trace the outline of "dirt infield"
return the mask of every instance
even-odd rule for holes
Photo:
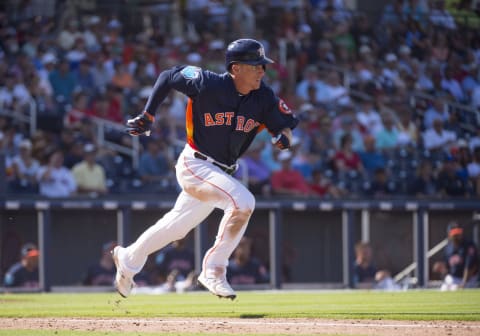
[[[126,318],[13,318],[0,318],[0,329],[37,329],[97,331],[111,332],[168,333],[199,333],[214,334],[218,333],[235,334],[335,334],[383,336],[409,335],[414,336],[424,335],[433,336],[469,336],[480,335],[480,322],[430,321],[398,321],[376,320],[338,320],[316,319],[292,319],[250,318],[246,319],[238,318],[150,318],[146,319]]]

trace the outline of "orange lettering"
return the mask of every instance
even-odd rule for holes
[[[243,130],[244,122],[245,122],[245,118],[242,116],[237,116],[237,123],[236,130],[241,131]]]
[[[246,123],[245,122],[244,132],[248,133],[249,132],[253,129],[255,125],[255,121],[252,119],[248,119]]]
[[[205,113],[204,116],[205,126],[214,126],[215,124],[215,123],[210,113]]]
[[[231,121],[235,114],[233,113],[235,112],[226,112],[225,115],[226,121],[226,125],[231,125]]]
[[[224,113],[216,113],[215,115],[216,125],[223,125],[224,123]]]

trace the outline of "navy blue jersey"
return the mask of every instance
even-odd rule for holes
[[[465,268],[475,272],[478,270],[478,265],[479,261],[477,248],[473,242],[467,240],[463,240],[459,246],[455,246],[450,241],[445,248],[445,260],[448,266],[449,274],[456,277],[461,278],[463,277]]]
[[[265,283],[269,281],[268,273],[265,267],[261,264],[259,260],[255,258],[251,258],[246,264],[241,266],[237,264],[234,260],[230,260],[227,269],[227,278],[229,282],[233,285],[245,285],[252,284]]]
[[[5,287],[18,287],[35,288],[39,287],[39,276],[38,269],[31,271],[27,270],[22,264],[23,263],[19,262],[10,267],[10,268],[5,275],[4,282]]]
[[[229,73],[219,74],[193,66],[178,66],[161,73],[155,84],[153,93],[146,104],[145,110],[153,115],[159,105],[165,98],[172,88],[189,96],[186,114],[187,141],[192,147],[222,163],[229,165],[234,164],[250,145],[258,131],[266,127],[270,133],[275,135],[285,128],[293,128],[297,125],[298,120],[282,100],[276,96],[272,89],[262,83],[258,90],[254,90],[246,95],[239,94]]]

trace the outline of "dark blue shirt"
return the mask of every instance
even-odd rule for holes
[[[284,128],[293,128],[297,125],[298,121],[291,111],[281,99],[276,96],[272,89],[267,86],[262,82],[260,88],[252,91],[246,95],[238,94],[230,73],[218,74],[192,66],[179,66],[162,72],[155,83],[154,90],[145,107],[146,111],[153,115],[161,102],[166,98],[171,89],[181,92],[189,97],[186,112],[187,141],[192,147],[222,163],[229,165],[234,164],[250,145],[258,131],[265,127],[274,135],[278,134]]]
[[[22,264],[23,263],[19,262],[10,267],[10,268],[5,275],[4,282],[5,287],[21,287],[34,288],[39,287],[39,276],[38,269],[31,271],[27,270]]]
[[[227,279],[231,285],[243,285],[265,283],[269,281],[268,273],[263,265],[255,258],[251,258],[246,264],[241,266],[237,264],[234,260],[230,260],[229,264],[227,268]]]
[[[463,240],[459,246],[455,247],[452,242],[449,242],[445,248],[444,252],[445,254],[445,260],[447,264],[448,268],[448,273],[455,277],[463,278],[465,268],[471,270],[471,271],[476,270],[478,271],[478,266],[479,261],[477,248],[473,242],[467,240]]]

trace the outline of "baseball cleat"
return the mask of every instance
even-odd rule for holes
[[[225,276],[208,278],[202,273],[198,277],[198,283],[207,289],[212,293],[220,298],[227,298],[233,300],[236,298],[236,294],[227,281]]]
[[[117,245],[112,251],[112,255],[116,268],[116,274],[115,278],[114,285],[117,291],[122,297],[126,298],[130,295],[131,291],[135,284],[132,277],[127,274],[122,267],[119,258],[120,249],[123,248]]]

